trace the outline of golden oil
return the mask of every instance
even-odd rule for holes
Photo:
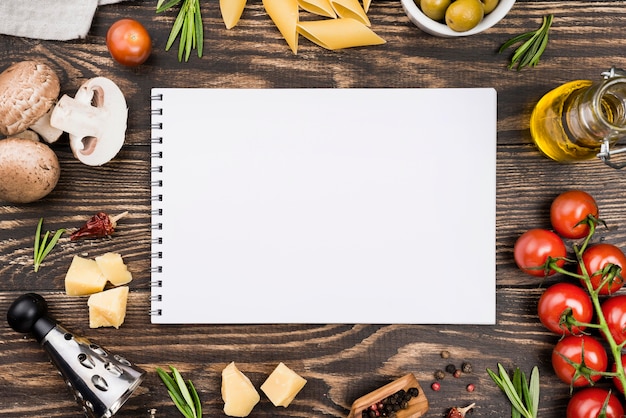
[[[558,162],[570,162],[592,158],[597,155],[604,140],[608,139],[615,143],[626,131],[626,79],[621,76],[597,83],[587,80],[577,80],[566,83],[547,93],[536,105],[530,118],[530,133],[537,147],[548,157]]]

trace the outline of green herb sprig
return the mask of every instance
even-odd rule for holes
[[[500,53],[520,42],[523,42],[515,51],[508,66],[509,70],[515,67],[518,71],[525,67],[529,66],[533,67],[538,64],[541,57],[547,46],[549,37],[548,36],[554,16],[550,14],[543,17],[543,22],[539,29],[527,32],[514,37],[507,41],[500,47],[499,52]]]
[[[539,372],[536,366],[532,369],[529,382],[524,374],[518,367],[514,370],[512,380],[506,369],[498,362],[498,374],[489,369],[487,371],[491,378],[506,395],[512,406],[512,418],[537,418],[538,413],[540,384],[539,386]]]
[[[180,373],[175,367],[169,366],[171,370],[171,375],[159,367],[155,370],[165,385],[172,400],[178,409],[185,418],[200,418],[202,415],[202,407],[196,390],[191,380],[185,381]]]
[[[204,37],[203,24],[199,0],[159,0],[156,9],[156,13],[161,13],[183,2],[172,28],[165,48],[167,52],[180,34],[178,54],[178,59],[181,63],[183,59],[188,62],[192,49],[197,49],[198,58],[202,57]]]
[[[42,263],[45,258],[51,251],[57,243],[61,236],[65,231],[65,229],[60,229],[56,231],[49,242],[48,241],[49,235],[50,237],[50,233],[48,230],[41,239],[41,233],[43,222],[43,218],[40,218],[36,229],[34,243],[34,271],[37,273]]]

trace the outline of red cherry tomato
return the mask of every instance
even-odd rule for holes
[[[553,232],[545,229],[532,229],[527,231],[518,238],[514,247],[514,258],[519,268],[526,273],[538,277],[543,277],[546,273],[544,266],[548,258],[557,259],[556,263],[560,268],[565,264],[566,248],[561,238]],[[553,270],[549,270],[547,275],[551,275],[556,272]]]
[[[566,412],[566,418],[596,418],[600,417],[611,418],[622,418],[625,413],[618,397],[607,389],[594,387],[592,388],[586,388],[576,392],[569,401]],[[608,399],[608,403],[603,415],[601,415],[603,404]]]
[[[618,390],[623,394],[624,394],[624,388],[620,380],[616,377],[616,376],[612,378],[613,383]],[[625,374],[626,372],[626,353],[622,353],[621,355],[622,369],[623,367]],[[615,363],[613,363],[611,370],[612,372],[616,372],[617,368]]]
[[[541,322],[545,327],[556,334],[565,335],[579,334],[587,327],[583,326],[569,325],[564,322],[567,318],[565,314],[569,313],[572,318],[580,322],[590,323],[594,314],[594,307],[588,293],[580,287],[569,283],[562,282],[553,285],[546,289],[540,298],[538,304],[538,315]]]
[[[142,24],[135,20],[131,19],[122,19],[115,22],[109,29],[107,33],[106,40],[107,47],[112,57],[118,62],[123,65],[130,66],[136,66],[145,62],[151,53],[152,47],[151,38],[148,32]]]
[[[618,345],[622,344],[626,339],[626,295],[623,294],[610,297],[603,302],[601,309],[607,323],[610,334],[612,335]]]
[[[623,279],[621,275],[621,269],[626,267],[626,257],[621,249],[611,244],[605,243],[601,243],[589,247],[585,251],[582,258],[587,272],[590,276],[591,282],[594,289],[598,289],[606,277],[610,280],[599,290],[599,295],[606,295],[615,293],[623,286]],[[615,271],[609,273],[609,276],[603,274],[602,269],[606,267],[609,263],[620,267],[618,274],[615,274]],[[582,273],[580,266],[578,266],[578,274]]]
[[[570,190],[561,194],[554,199],[551,206],[550,215],[552,226],[557,233],[566,238],[575,239],[586,237],[589,232],[589,225],[586,223],[579,223],[591,215],[596,218],[598,217],[598,207],[593,197],[584,191],[578,190]]]
[[[583,376],[579,376],[573,381],[576,370],[573,366],[568,363],[566,359],[568,359],[574,363],[581,364],[583,360],[583,349],[584,351],[584,363],[587,368],[595,371],[602,372],[606,371],[608,364],[608,356],[602,344],[596,339],[587,335],[581,336],[567,336],[562,339],[555,345],[552,355],[552,363],[555,373],[562,381],[575,387],[579,387],[586,386],[590,384],[587,378]],[[588,377],[594,382],[598,381],[602,376],[597,374],[593,374]]]

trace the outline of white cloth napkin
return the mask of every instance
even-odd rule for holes
[[[0,0],[0,34],[47,40],[69,40],[85,37],[90,29],[93,17],[98,6],[106,4],[117,3],[125,0]]]

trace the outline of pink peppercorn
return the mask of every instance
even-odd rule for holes
[[[434,391],[439,391],[441,386],[439,382],[433,382],[431,385],[431,389]]]
[[[475,389],[475,385],[471,383],[466,386],[466,390],[469,392],[473,392]]]

